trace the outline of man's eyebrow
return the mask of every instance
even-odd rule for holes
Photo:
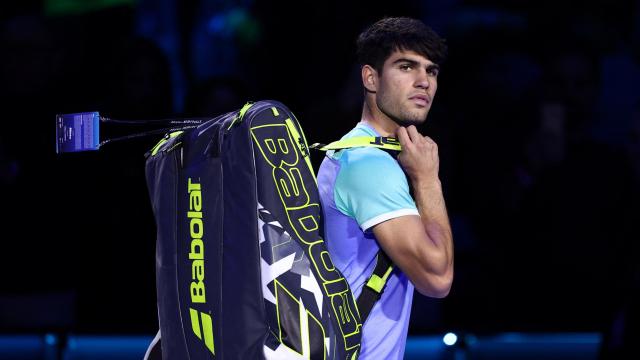
[[[406,58],[400,58],[393,62],[393,64],[406,63],[408,63],[412,65],[419,65],[419,63],[418,61]]]
[[[407,63],[413,66],[421,65],[418,61],[406,58],[399,58],[393,62],[394,66],[396,64],[403,63]],[[434,70],[440,70],[440,66],[437,64],[434,63],[427,65],[426,69],[427,71]]]

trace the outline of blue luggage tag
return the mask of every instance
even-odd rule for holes
[[[68,152],[74,152],[98,150],[100,146],[99,137],[99,127],[100,117],[99,112],[82,112],[84,113],[62,114],[56,115],[56,151],[58,154]]]

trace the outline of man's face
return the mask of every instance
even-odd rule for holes
[[[437,78],[439,70],[439,66],[423,56],[411,51],[401,51],[394,51],[384,63],[382,71],[378,76],[378,84],[376,96],[376,103],[381,112],[401,126],[416,125],[423,123],[426,119],[437,89]]]

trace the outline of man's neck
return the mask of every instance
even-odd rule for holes
[[[378,133],[382,136],[389,137],[387,136],[394,137],[397,129],[400,126],[379,110],[377,106],[374,101],[365,101],[363,105],[363,109],[362,113],[361,122],[366,124],[370,126]]]

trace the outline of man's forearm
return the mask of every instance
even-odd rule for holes
[[[453,246],[452,233],[444,199],[441,182],[437,180],[426,182],[412,181],[415,200],[426,233],[431,243],[428,246],[430,251],[434,251],[438,253],[438,264],[430,264],[436,269],[440,269],[444,272],[451,270],[453,263]]]

